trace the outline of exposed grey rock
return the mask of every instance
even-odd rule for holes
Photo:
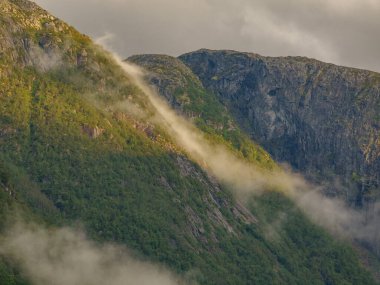
[[[88,55],[86,50],[84,49],[83,48],[80,52],[79,54],[78,52],[77,59],[77,65],[81,67],[85,66],[87,63],[88,59]]]
[[[238,235],[240,231],[231,226],[222,212],[223,209],[230,209],[235,218],[246,224],[253,224],[257,222],[257,220],[247,208],[237,201],[235,203],[231,203],[226,199],[216,194],[221,192],[220,186],[217,182],[213,181],[212,177],[202,171],[193,163],[189,161],[183,156],[177,156],[177,161],[179,168],[180,174],[184,176],[191,176],[206,185],[209,190],[207,195],[202,198],[204,206],[207,207],[207,213],[208,217],[212,222],[213,228],[218,226],[224,228],[231,234]],[[191,232],[195,238],[202,238],[203,242],[207,243],[207,239],[203,235],[205,232],[202,220],[191,208],[186,208],[185,211],[187,215]],[[212,232],[215,236],[214,230],[212,228]],[[216,235],[215,238],[217,240]]]
[[[83,126],[82,128],[83,132],[87,134],[90,138],[95,139],[102,135],[103,134],[105,130],[97,126],[93,127],[87,126]]]
[[[358,206],[369,205],[379,196],[380,174],[380,74],[368,71],[337,66],[302,57],[264,57],[256,54],[222,51],[200,50],[180,57],[194,72],[201,80],[205,87],[214,92],[234,116],[242,128],[246,130],[252,138],[262,144],[278,161],[287,162],[310,178],[328,186],[326,190],[328,194],[344,196],[350,204]]]
[[[44,72],[56,67],[60,66],[63,58],[66,64],[82,66],[86,65],[88,52],[79,46],[75,47],[71,44],[71,38],[76,32],[66,24],[53,16],[30,1],[18,0],[4,0],[0,2],[0,11],[1,15],[0,26],[0,73],[1,71],[1,64],[11,64],[21,68],[28,66],[36,67],[39,70]]]

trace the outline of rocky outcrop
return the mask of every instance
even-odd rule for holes
[[[188,160],[184,156],[178,155],[176,158],[179,171],[182,177],[191,177],[200,182],[208,188],[208,195],[203,196],[202,199],[203,204],[207,209],[208,220],[212,221],[212,227],[211,235],[213,241],[218,241],[217,235],[215,228],[220,227],[224,228],[227,232],[237,236],[241,234],[238,229],[229,223],[225,215],[222,213],[223,209],[229,209],[237,221],[247,225],[257,223],[258,221],[246,207],[237,201],[233,205],[226,199],[218,195],[223,192],[218,183],[214,181],[213,177],[207,176],[194,164]],[[190,230],[189,231],[195,238],[199,238],[202,242],[207,243],[209,242],[205,235],[205,231],[202,219],[192,208],[187,206],[185,210],[189,223]],[[165,185],[167,185],[167,181],[161,182]]]
[[[83,48],[80,52],[79,54],[78,52],[77,59],[77,65],[81,67],[85,66],[87,64],[88,60],[88,55],[86,50],[84,49]]]
[[[255,54],[230,51],[220,51],[200,50],[180,57],[194,72],[201,80],[205,87],[215,93],[233,115],[241,127],[273,155],[276,160],[289,163],[296,169],[307,175],[311,179],[327,185],[326,190],[328,194],[344,196],[349,203],[357,206],[370,205],[379,197],[380,177],[380,74],[373,72],[337,66],[302,57],[265,57]]]
[[[1,23],[0,28],[0,72],[1,74],[3,64],[17,64],[18,67],[34,67],[43,72],[59,67],[63,64],[74,67],[86,68],[92,72],[98,72],[99,66],[93,64],[94,50],[89,61],[90,52],[84,48],[90,42],[89,38],[80,34],[64,22],[52,16],[46,11],[29,1],[19,0],[0,0]],[[77,38],[81,38],[81,45],[73,44]]]
[[[102,135],[103,134],[105,130],[97,126],[93,127],[87,126],[87,125],[82,127],[83,132],[89,136],[90,138],[95,139]]]

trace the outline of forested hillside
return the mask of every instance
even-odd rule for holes
[[[205,284],[375,284],[370,274],[362,265],[353,249],[345,242],[334,238],[321,228],[315,225],[282,194],[270,191],[243,204],[236,200],[227,187],[220,184],[189,157],[162,128],[136,115],[135,108],[149,115],[152,108],[142,92],[108,54],[85,36],[27,0],[0,0],[0,9],[0,204],[1,229],[4,234],[8,229],[7,221],[20,217],[47,227],[83,225],[90,238],[99,243],[112,242],[128,246],[136,257],[163,264],[187,280]],[[250,162],[268,169],[278,167],[264,150],[247,138],[228,115],[223,117],[224,122],[231,125],[231,130],[225,133],[211,125],[219,120],[220,106],[194,85],[196,91],[193,96],[206,96],[207,104],[215,104],[214,111],[194,122],[214,140],[228,146],[238,156],[247,158]],[[28,276],[10,256],[2,255],[0,259],[0,284],[27,284]],[[190,106],[193,112],[206,110],[203,100]]]

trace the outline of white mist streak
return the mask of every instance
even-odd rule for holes
[[[168,271],[156,265],[146,262],[139,261],[132,257],[124,248],[113,245],[97,245],[86,238],[84,234],[67,228],[63,228],[55,230],[49,230],[39,227],[19,223],[6,233],[6,236],[0,239],[0,253],[18,264],[26,276],[33,284],[44,285],[74,285],[78,284],[105,285],[149,285],[153,284],[162,285],[169,285],[182,284],[180,280]]]
[[[371,223],[366,223],[364,216],[359,212],[345,206],[343,202],[337,199],[325,197],[318,188],[307,183],[302,176],[284,170],[270,171],[261,169],[238,158],[223,146],[214,144],[206,140],[200,131],[170,108],[156,93],[155,89],[144,83],[144,72],[140,67],[121,61],[119,57],[114,55],[115,60],[134,81],[137,86],[143,91],[155,109],[157,114],[155,119],[157,123],[164,127],[174,140],[198,163],[222,182],[230,186],[240,198],[245,198],[250,194],[259,194],[266,189],[273,189],[284,192],[290,198],[315,222],[331,231],[349,238],[363,239],[373,244],[379,243],[379,228],[378,221]]]
[[[223,182],[229,184],[238,188],[240,193],[245,190],[249,192],[254,191],[259,191],[267,185],[268,181],[262,179],[263,177],[258,169],[237,158],[232,154],[223,146],[209,143],[204,137],[202,133],[191,124],[183,118],[179,116],[156,94],[154,89],[144,83],[144,72],[138,67],[134,65],[120,61],[116,58],[120,66],[133,78],[134,82],[145,94],[154,108],[156,112],[155,122],[159,124],[165,128],[171,136],[191,157]]]

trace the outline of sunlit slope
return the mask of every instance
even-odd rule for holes
[[[185,115],[208,134],[208,138],[211,144],[216,141],[222,145],[227,145],[232,149],[238,150],[241,149],[241,145],[232,144],[229,134],[233,133],[235,138],[244,138],[243,132],[235,125],[228,112],[225,108],[213,93],[205,90],[196,75],[180,61],[178,59],[164,55],[139,55],[130,57],[127,62],[131,62],[144,67],[146,71],[145,76],[146,80],[156,87],[158,92],[170,105],[174,107],[178,114]],[[334,215],[349,215],[353,214],[352,218],[356,220],[355,214],[347,212],[347,209],[341,208],[342,212],[338,214],[339,203],[334,207],[329,210],[317,209],[323,207],[330,207],[328,201],[324,201],[324,197],[310,197],[307,199],[317,199],[310,202],[317,211],[313,214],[312,210],[308,208],[302,208],[311,216],[317,216],[322,214],[331,221],[335,220],[341,227],[343,224],[350,225],[349,221],[338,221]],[[274,175],[265,175],[267,180],[264,184],[269,185],[271,179],[278,180],[277,176],[282,176],[284,180],[295,180],[298,178],[280,174],[277,168],[270,167],[271,164],[266,163],[254,156],[247,156],[246,153],[237,151],[240,156],[245,155],[252,164],[252,169],[259,166],[256,172],[269,167],[274,171]],[[228,181],[235,180],[230,176],[234,169],[230,169],[230,173],[228,173],[228,167],[235,167],[242,168],[241,164],[235,163],[233,158],[228,159],[224,158],[225,163],[223,171],[228,178],[223,176],[223,174],[217,170],[216,175],[223,181]],[[246,142],[252,149],[261,150],[258,146],[249,140],[244,142],[243,147],[247,147]],[[277,200],[280,196],[271,196],[270,200],[272,204],[282,203]],[[221,161],[224,159],[211,158],[206,154],[204,159],[212,164],[212,160]],[[351,219],[351,226],[360,228],[359,222]],[[248,185],[243,185],[237,181],[233,181],[234,186],[246,188]],[[235,173],[243,180],[247,180],[247,176],[241,173]],[[228,126],[223,125],[223,117],[229,121]],[[260,182],[257,181],[251,184],[255,189]],[[326,225],[326,221],[321,220],[319,223]],[[218,156],[221,154],[216,151],[214,155]],[[280,188],[281,180],[273,184],[279,183]],[[205,102],[212,102],[211,106]],[[301,197],[292,197],[296,200]],[[377,272],[377,267],[372,270]],[[253,188],[250,192],[256,192]],[[251,173],[256,177],[256,173]],[[363,228],[363,232],[368,230]],[[210,165],[211,169],[215,167]],[[283,181],[285,186],[287,182]],[[217,112],[213,112],[216,108]],[[194,86],[198,88],[191,88]]]
[[[224,144],[239,156],[244,158],[262,168],[271,169],[276,166],[268,154],[258,145],[254,143],[240,129],[226,109],[218,100],[217,97],[205,89],[198,78],[186,65],[176,58],[164,55],[138,55],[128,58],[128,61],[143,67],[147,72],[146,80],[158,88],[158,93],[162,95],[174,109],[184,116],[188,118],[200,129],[208,135],[209,140],[217,143]]]
[[[87,38],[27,1],[0,1],[1,60],[0,97],[0,153],[1,175],[0,194],[2,221],[15,213],[12,204],[42,222],[53,225],[71,225],[78,222],[84,225],[92,238],[98,241],[112,241],[127,245],[139,255],[165,264],[175,271],[189,275],[201,284],[318,284],[374,284],[350,248],[333,239],[322,230],[312,224],[286,199],[279,194],[269,193],[257,199],[252,213],[235,201],[230,194],[184,154],[161,129],[135,115],[135,109],[150,113],[149,104],[144,101],[144,96],[107,54],[97,47]],[[17,264],[11,266],[7,261],[0,265],[0,284],[24,284],[17,270]],[[261,149],[256,154],[265,161],[272,161]]]

